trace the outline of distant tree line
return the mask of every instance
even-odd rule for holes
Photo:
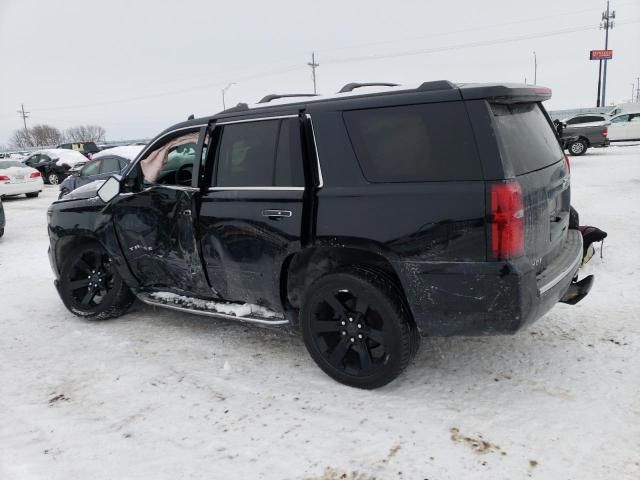
[[[105,141],[106,131],[103,127],[96,125],[82,125],[70,128],[62,131],[55,127],[43,124],[26,129],[16,130],[9,141],[12,147],[17,148],[44,146],[56,145],[69,142],[86,142],[91,141],[98,142]]]

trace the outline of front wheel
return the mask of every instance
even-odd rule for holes
[[[61,268],[61,274],[59,284],[59,293],[64,304],[73,314],[93,320],[103,320],[120,316],[124,314],[135,298],[115,268],[107,253],[98,244],[88,243],[70,253]]]
[[[574,156],[580,156],[585,154],[588,148],[586,141],[580,139],[576,141],[569,144],[568,149],[571,155]]]
[[[412,328],[410,315],[398,289],[383,276],[367,270],[354,268],[325,275],[312,284],[305,295],[301,312],[301,323],[304,342],[312,358],[323,371],[335,380],[350,386],[366,389],[378,388],[394,380],[408,365],[417,348],[417,330]]]
[[[52,185],[57,185],[60,183],[60,179],[57,173],[49,173],[47,176],[48,183]]]

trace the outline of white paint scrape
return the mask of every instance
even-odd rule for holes
[[[199,299],[180,295],[169,292],[155,292],[148,295],[153,298],[167,303],[171,303],[188,308],[194,308],[200,310],[207,310],[218,313],[240,317],[280,318],[283,318],[281,314],[261,306],[247,303],[238,304]]]

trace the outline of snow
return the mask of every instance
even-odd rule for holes
[[[170,292],[156,292],[149,295],[154,299],[170,304],[203,310],[209,310],[213,312],[240,317],[283,318],[280,314],[264,307],[257,305],[247,303],[241,304],[236,304],[225,302],[210,301],[178,295]]]
[[[109,148],[93,154],[92,158],[97,159],[109,155],[114,155],[122,157],[129,160],[129,161],[133,161],[137,156],[145,147],[144,145],[128,145],[126,146],[120,146]]]
[[[79,152],[73,150],[65,149],[48,149],[37,152],[38,153],[45,153],[49,155],[52,159],[58,159],[56,163],[59,166],[68,165],[70,168],[80,163],[86,163],[90,160]]]
[[[56,294],[47,257],[46,208],[57,196],[57,188],[48,186],[38,199],[5,199],[6,233],[0,240],[0,353],[0,479],[132,479],[429,479],[433,480],[514,479],[637,480],[640,474],[640,294],[640,146],[589,150],[584,157],[571,157],[572,195],[583,224],[595,225],[609,232],[602,260],[596,255],[583,270],[597,276],[591,295],[575,306],[559,305],[529,328],[511,337],[424,338],[415,362],[396,381],[377,391],[363,391],[343,386],[329,379],[310,359],[298,335],[135,304],[129,314],[108,322],[87,322],[67,312]]]

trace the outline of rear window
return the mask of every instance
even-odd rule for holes
[[[16,161],[0,161],[0,169],[2,169],[14,167],[21,167],[24,165],[20,162]]]
[[[475,145],[473,135],[465,109],[461,102],[442,103],[380,108],[344,112],[344,118],[354,150],[364,175],[367,180],[373,183],[482,180],[482,172]]]
[[[491,104],[499,142],[502,155],[512,164],[515,174],[519,175],[544,168],[562,159],[563,154],[554,130],[543,113],[539,104],[535,103],[525,103],[521,104]]]

